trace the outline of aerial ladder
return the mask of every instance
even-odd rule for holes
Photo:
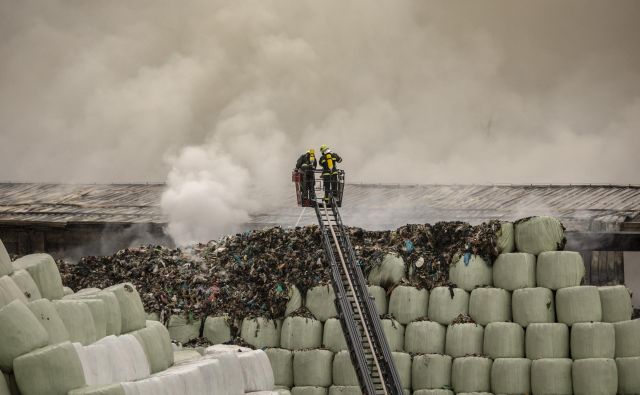
[[[363,394],[370,395],[402,395],[403,391],[387,340],[384,334],[374,300],[369,294],[366,282],[338,210],[341,206],[344,187],[344,171],[340,170],[331,189],[325,193],[323,181],[319,171],[309,170],[294,170],[292,178],[295,183],[298,205],[305,207],[314,207],[320,229],[325,254],[330,267],[336,308],[352,362]]]

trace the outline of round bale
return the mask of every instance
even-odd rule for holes
[[[492,359],[479,357],[454,358],[452,365],[452,374],[451,379],[453,388],[456,393],[467,392],[490,392],[490,387]]]
[[[614,358],[615,354],[615,332],[613,324],[609,323],[604,323],[596,322],[594,323],[576,323],[571,328],[571,337],[570,342],[572,359],[576,360],[580,359],[595,358]]]
[[[387,294],[384,288],[376,285],[370,285],[366,288],[368,288],[369,294],[373,297],[375,301],[376,309],[379,315],[387,314],[388,310]]]
[[[427,317],[429,295],[427,289],[418,289],[414,287],[406,286],[397,286],[393,291],[390,297],[388,309],[389,313],[397,319],[400,323],[405,325],[419,318]]]
[[[229,317],[223,316],[208,316],[205,320],[203,335],[207,340],[213,344],[220,344],[225,343],[231,340],[231,335],[229,321]]]
[[[336,353],[333,360],[332,370],[333,376],[333,384],[341,386],[358,386],[359,384],[357,375],[353,365],[348,351],[341,351]]]
[[[21,291],[25,296],[28,302],[40,299],[42,297],[37,285],[34,281],[29,273],[25,270],[15,270],[10,276]]]
[[[98,299],[103,301],[105,305],[106,323],[106,335],[120,335],[122,331],[122,317],[118,300],[116,296],[111,292],[98,290],[94,292],[86,291],[73,294],[65,297],[65,299]]]
[[[498,358],[493,361],[491,372],[491,384],[492,392],[496,394],[526,394],[530,393],[530,376],[531,360],[523,358]]]
[[[416,354],[444,354],[446,331],[446,327],[439,323],[432,321],[415,321],[407,324],[405,331],[405,337],[404,350],[409,353]]]
[[[291,389],[291,395],[327,395],[328,391],[327,388],[320,387],[306,386],[296,386]]]
[[[510,253],[514,251],[515,247],[514,224],[510,222],[501,222],[500,229],[496,232],[497,240],[497,245],[498,251],[502,254]]]
[[[51,345],[67,341],[69,341],[69,333],[52,302],[46,299],[41,299],[28,303],[27,306],[48,333],[48,344]]]
[[[616,358],[616,363],[618,375],[618,393],[623,395],[640,394],[640,357],[629,357],[625,358]]]
[[[498,322],[488,324],[484,330],[483,354],[493,359],[502,358],[523,358],[525,355],[525,332],[523,328],[516,323]]]
[[[249,344],[257,348],[274,347],[280,347],[281,330],[282,324],[281,320],[273,320],[262,317],[257,317],[255,318],[245,318],[242,323],[241,328],[241,337]]]
[[[412,359],[410,354],[402,352],[392,352],[392,357],[402,386],[405,390],[411,388],[412,380],[411,382],[412,372]]]
[[[143,304],[137,291],[133,285],[129,283],[123,283],[106,288],[105,291],[112,292],[116,297],[119,304],[121,315],[121,333],[127,333],[145,327],[146,317]]]
[[[289,299],[286,305],[284,315],[289,316],[293,312],[297,310],[303,306],[303,301],[302,296],[299,290],[296,286],[291,286],[288,291]]]
[[[296,316],[290,316],[284,319],[282,326],[280,346],[285,349],[294,350],[318,348],[322,345],[323,324],[319,321],[315,319]]]
[[[431,291],[428,310],[428,318],[443,325],[448,325],[457,317],[461,314],[468,314],[469,300],[469,293],[461,288],[437,287]]]
[[[7,275],[0,277],[0,307],[4,307],[15,300],[18,300],[24,303],[27,303],[27,298],[11,277]]]
[[[478,287],[487,286],[491,286],[493,283],[492,267],[478,255],[471,255],[471,256],[466,264],[464,255],[450,265],[449,274],[450,281],[466,291],[471,291]]]
[[[551,359],[539,359],[532,361],[531,368],[531,389],[533,395],[573,395],[572,374],[572,368],[573,360],[566,358],[553,358]]]
[[[0,369],[5,372],[11,372],[14,359],[33,350],[48,345],[48,334],[39,321],[25,304],[18,300],[16,300],[1,308],[0,309],[0,336],[2,336],[0,343]]]
[[[583,359],[574,361],[572,369],[573,387],[575,395],[616,395],[618,387],[618,377],[616,364],[613,359],[599,358]]]
[[[69,338],[71,342],[78,342],[85,346],[93,343],[98,340],[96,332],[96,327],[91,310],[88,305],[80,301],[74,300],[56,300],[52,303],[65,326],[69,334]]]
[[[512,300],[512,315],[513,321],[526,328],[530,323],[551,323],[555,322],[555,305],[553,292],[550,289],[538,287],[539,288],[524,288],[513,291]]]
[[[333,353],[327,350],[309,350],[305,351],[295,351],[293,359],[293,368],[294,382],[295,386],[306,386],[329,387],[332,383],[332,371]]]
[[[0,239],[0,277],[7,275],[9,275],[13,272],[13,268],[11,260],[9,255],[4,245]]]
[[[184,317],[180,315],[171,315],[167,324],[170,336],[172,340],[182,343],[186,343],[199,337],[201,323],[200,320],[192,320],[187,317]]]
[[[382,319],[381,324],[382,328],[389,345],[391,351],[403,351],[404,343],[404,334],[405,330],[404,326],[395,320],[387,319]]]
[[[40,291],[41,296],[50,300],[61,299],[64,295],[62,280],[56,264],[54,260],[49,254],[33,254],[22,257],[13,262],[14,271],[22,269],[28,271]]]
[[[538,286],[556,290],[568,287],[579,286],[585,274],[585,269],[582,257],[578,252],[566,251],[557,251],[553,252],[543,252],[538,257],[536,265],[536,280]]]
[[[398,254],[386,254],[380,264],[373,266],[368,276],[368,283],[371,285],[377,285],[384,288],[388,288],[400,282],[406,276],[406,268],[403,260]]]
[[[347,345],[342,329],[340,321],[336,318],[330,318],[324,323],[323,340],[322,342],[324,347],[335,353],[343,350],[347,350]]]
[[[546,358],[569,358],[569,329],[567,325],[562,323],[536,323],[528,325],[525,336],[525,348],[527,358],[534,360]]]
[[[529,218],[515,222],[515,244],[518,251],[537,255],[545,251],[554,251],[562,249],[565,243],[564,232],[564,228],[558,219],[548,216],[530,217]]]
[[[599,293],[597,287],[593,286],[578,286],[574,287],[562,288],[556,292],[556,310],[558,322],[564,323],[570,326],[576,323],[585,322],[599,322],[602,318],[602,311]]]
[[[335,296],[332,286],[327,284],[313,287],[307,291],[305,304],[307,308],[319,321],[324,322],[328,319],[337,317],[337,313],[335,305]]]
[[[629,320],[632,318],[633,309],[631,301],[631,295],[629,290],[623,285],[618,285],[616,286],[606,286],[598,287],[602,309],[602,321],[612,323]]]
[[[476,288],[471,293],[469,304],[469,314],[474,320],[477,323],[484,326],[492,322],[504,322],[511,321],[511,294],[506,290],[498,288]]]
[[[614,323],[615,335],[615,354],[616,358],[627,357],[640,357],[640,319],[635,319],[633,320],[623,321]]]
[[[273,370],[275,385],[290,388],[293,386],[293,353],[289,350],[278,348],[268,348],[264,350],[268,357]]]
[[[428,389],[436,389],[451,386],[451,375],[452,359],[449,355],[431,354],[424,354],[422,355],[416,355],[413,360],[412,371],[412,386],[413,390]]]
[[[461,324],[455,324],[448,326],[446,333],[446,338],[445,353],[455,358],[462,357],[469,355],[482,355],[484,329],[482,326],[474,323],[463,323]]]
[[[536,267],[536,259],[535,255],[526,253],[508,253],[506,254],[500,254],[493,264],[493,282],[495,287],[512,291],[523,288],[531,288],[536,286],[536,279],[535,275]]]

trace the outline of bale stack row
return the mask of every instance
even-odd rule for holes
[[[540,217],[517,223],[514,228],[504,227],[502,253],[492,265],[471,254],[459,257],[450,270],[451,287],[438,287],[429,291],[401,285],[386,290],[377,285],[370,285],[370,293],[375,299],[380,314],[390,314],[395,319],[383,319],[382,324],[405,391],[422,395],[478,392],[502,394],[640,394],[640,320],[631,320],[632,309],[629,291],[623,286],[600,287],[580,286],[584,275],[584,265],[578,252],[556,251],[563,246],[562,225],[554,218]],[[241,337],[255,347],[265,348],[273,366],[276,385],[290,389],[293,394],[326,394],[359,393],[358,383],[350,361],[333,302],[334,296],[329,286],[319,286],[308,291],[304,304],[315,318],[289,316],[281,320],[246,318],[241,325]],[[208,317],[204,332],[211,341],[228,341],[229,326],[223,317]],[[397,259],[392,257],[375,275],[379,279],[399,278]],[[378,282],[370,276],[370,283]]]
[[[168,330],[159,322],[147,321],[140,296],[133,285],[126,283],[103,289],[85,289],[76,293],[64,288],[56,265],[52,257],[46,254],[29,255],[12,262],[0,240],[0,370],[0,395],[16,394],[31,395],[101,394],[105,395],[146,394],[180,394],[199,395],[211,393],[233,394],[273,389],[273,374],[267,355],[261,351],[249,351],[240,355],[231,349],[212,349],[206,357],[192,355],[174,362],[174,352]],[[227,381],[240,374],[235,384]]]

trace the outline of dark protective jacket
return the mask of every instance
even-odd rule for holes
[[[322,167],[323,171],[323,175],[327,175],[336,174],[338,169],[337,168],[336,163],[341,163],[342,159],[337,153],[331,152],[327,152],[321,156],[319,162]]]
[[[298,158],[296,165],[296,169],[300,169],[307,170],[315,169],[317,166],[317,162],[316,158],[309,153],[308,152],[303,154]]]

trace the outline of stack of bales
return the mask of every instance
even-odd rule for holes
[[[214,355],[190,357],[174,362],[174,352],[167,329],[160,323],[146,320],[141,298],[133,285],[126,283],[103,289],[86,289],[75,293],[64,289],[57,267],[52,257],[46,254],[29,255],[12,262],[0,240],[0,370],[0,394],[45,395],[87,394],[122,395],[134,393],[142,395],[159,393],[199,395],[208,393],[237,394],[273,390],[273,373],[267,356],[263,351],[249,352],[239,355],[233,350],[214,350]],[[224,377],[242,376],[233,384],[225,385]]]
[[[391,255],[369,276],[370,290],[380,314],[389,314],[396,319],[383,319],[382,324],[405,392],[423,395],[465,393],[526,394],[640,394],[640,320],[631,320],[632,311],[629,291],[623,286],[597,287],[580,285],[584,275],[584,266],[579,253],[560,250],[564,236],[561,222],[549,217],[536,217],[514,224],[504,224],[499,242],[502,253],[491,265],[474,255],[460,257],[450,269],[450,279],[457,287],[438,287],[428,291],[399,284],[405,275],[402,259]],[[282,321],[253,320],[242,325],[242,336],[257,348],[265,348],[274,370],[275,383],[278,388],[291,389],[291,394],[356,394],[360,392],[333,303],[334,294],[329,286],[321,286],[309,290],[304,304],[316,318],[287,317]],[[224,320],[211,318],[208,324],[228,330]],[[455,319],[462,315],[470,315],[475,323]],[[216,331],[212,330],[210,335],[213,340]]]

